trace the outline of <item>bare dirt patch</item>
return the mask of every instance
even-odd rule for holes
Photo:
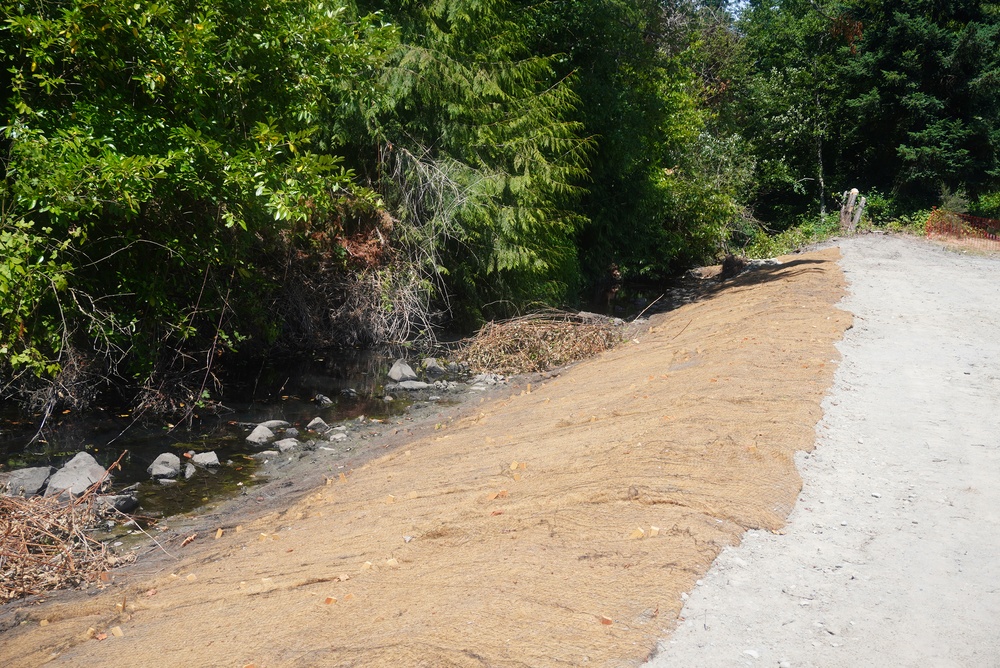
[[[844,293],[837,249],[791,257],[728,282],[711,297],[657,317],[636,341],[573,367],[560,376],[473,413],[317,489],[289,506],[221,536],[200,535],[159,573],[132,578],[84,601],[22,609],[23,624],[2,634],[1,665],[243,666],[457,666],[638,665],[677,621],[681,593],[691,588],[724,546],[736,544],[747,529],[778,530],[790,512],[801,487],[793,455],[813,447],[820,406],[839,357],[834,347],[852,317],[834,306]],[[98,642],[89,630],[109,636]]]

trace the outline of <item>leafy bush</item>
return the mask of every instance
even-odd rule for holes
[[[188,356],[192,350],[217,350],[238,339],[241,327],[267,330],[266,277],[258,271],[258,260],[298,226],[321,224],[335,227],[344,214],[377,206],[377,195],[360,185],[335,152],[351,119],[377,105],[376,73],[396,35],[376,16],[354,17],[345,3],[302,0],[200,2],[196,11],[178,0],[139,4],[124,0],[23,3],[1,0],[0,56],[10,76],[0,147],[5,155],[0,207],[0,246],[6,258],[0,272],[0,362],[10,371],[57,376],[75,342],[98,357],[97,374],[140,383],[158,369],[189,370],[204,364]]]

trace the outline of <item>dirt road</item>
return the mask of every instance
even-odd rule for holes
[[[863,237],[840,242],[849,289],[843,307],[855,314],[855,324],[838,346],[844,358],[824,407],[816,451],[798,456],[805,488],[781,535],[751,530],[738,548],[726,549],[687,601],[679,630],[667,640],[649,668],[734,666],[861,667],[1000,667],[1000,261],[964,255],[912,239]]]

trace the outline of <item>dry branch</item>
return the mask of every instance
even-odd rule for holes
[[[594,315],[550,310],[515,318],[507,321],[487,323],[477,334],[462,345],[457,357],[474,368],[483,371],[505,374],[539,372],[593,356],[614,347],[624,339],[625,326],[621,321]]]

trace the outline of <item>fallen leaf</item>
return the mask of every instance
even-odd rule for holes
[[[349,593],[345,595],[344,600],[346,601],[350,601],[354,599],[355,598],[353,594],[351,593]]]
[[[96,640],[101,641],[105,640],[107,638],[107,634],[105,633],[97,633],[94,637]]]
[[[109,583],[111,579],[110,576],[107,572],[102,571],[100,574],[99,578],[102,583]]]
[[[493,516],[497,516],[502,515],[504,511],[500,510],[495,510],[490,514]]]
[[[526,462],[522,462],[519,462],[519,469],[524,470],[526,470],[527,466]]]
[[[497,498],[508,498],[509,495],[507,490],[505,489],[501,489],[497,494]]]
[[[151,597],[156,595],[158,592],[158,590],[154,588],[146,591],[145,594],[147,597]]]
[[[337,602],[337,599],[333,597],[327,597],[324,602],[325,604],[329,605]]]
[[[515,481],[519,481],[521,480],[521,476],[520,473],[514,473],[513,476],[513,480]]]
[[[339,475],[339,478],[340,482],[346,482],[347,480],[345,473],[341,472]]]

